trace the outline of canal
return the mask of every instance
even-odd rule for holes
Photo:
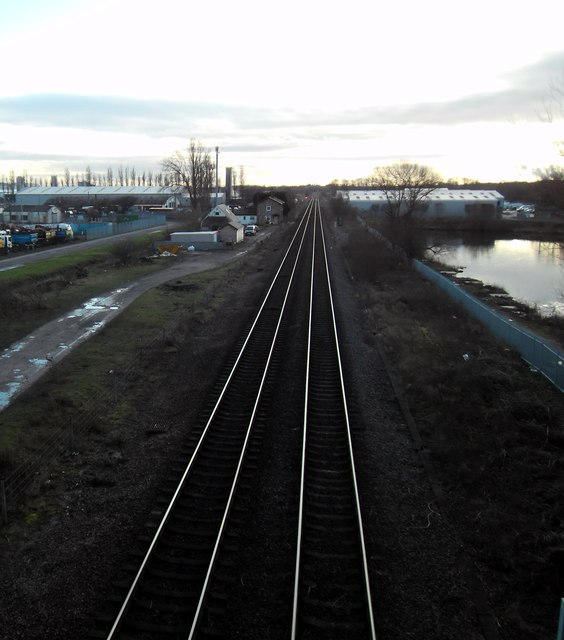
[[[482,281],[485,284],[501,287],[514,299],[536,308],[542,316],[556,315],[564,316],[564,243],[513,239],[495,240],[487,241],[472,239],[453,238],[449,239],[429,237],[426,246],[433,246],[433,252],[428,251],[426,257],[435,259],[446,265],[460,268],[459,277],[467,277]]]

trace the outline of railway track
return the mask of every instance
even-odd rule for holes
[[[116,579],[114,590],[89,636],[109,640],[223,637],[315,639],[376,638],[343,372],[341,362],[320,207],[316,199],[309,204],[257,314],[217,386],[209,411],[195,428],[171,470],[171,482],[162,495],[131,556],[131,561]],[[277,450],[277,466],[265,462],[265,451]],[[263,523],[258,529],[251,524],[258,518]],[[262,508],[264,496],[269,506]]]

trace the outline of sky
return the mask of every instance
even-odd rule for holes
[[[0,95],[0,176],[11,171],[35,177],[91,171],[105,173],[107,168],[134,167],[137,174],[160,171],[162,160],[197,140],[212,151],[219,147],[219,174],[225,176],[224,167],[243,168],[247,185],[327,184],[333,180],[352,180],[369,176],[376,167],[403,161],[429,165],[446,179],[491,181],[532,180],[536,168],[563,162],[554,143],[564,139],[564,114],[551,99],[551,86],[564,87],[564,1],[538,0],[534,3],[510,3],[500,0],[477,0],[465,4],[444,0],[407,0],[387,4],[357,0],[331,4],[320,0],[289,0],[277,4],[256,0],[218,0],[198,3],[181,0],[49,0],[19,0],[3,6],[0,45],[2,88]]]

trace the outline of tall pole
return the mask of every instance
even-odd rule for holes
[[[218,158],[219,150],[218,146],[215,147],[216,155],[216,167],[215,171],[216,175],[216,185],[215,202],[214,206],[217,206],[218,202],[218,191],[219,187],[218,180]]]

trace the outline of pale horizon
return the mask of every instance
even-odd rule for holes
[[[47,5],[40,0],[23,0],[3,9],[2,59],[10,61],[3,73],[3,94],[0,98],[0,175],[25,173],[36,178],[84,173],[88,165],[96,175],[121,166],[159,174],[161,161],[196,139],[212,151],[219,146],[219,173],[224,176],[226,167],[244,167],[247,185],[305,185],[366,178],[376,167],[406,160],[433,167],[445,180],[497,182],[536,180],[534,170],[562,162],[555,141],[564,140],[562,104],[546,118],[551,83],[564,87],[564,46],[560,32],[564,10],[560,0],[541,0],[533,7],[498,7],[494,3],[478,0],[465,14],[444,0],[411,6],[378,7],[356,0],[347,3],[347,12],[335,11],[317,0],[289,1],[273,24],[268,7],[256,0],[191,7],[177,0],[163,0],[156,6],[130,0],[55,0]]]

